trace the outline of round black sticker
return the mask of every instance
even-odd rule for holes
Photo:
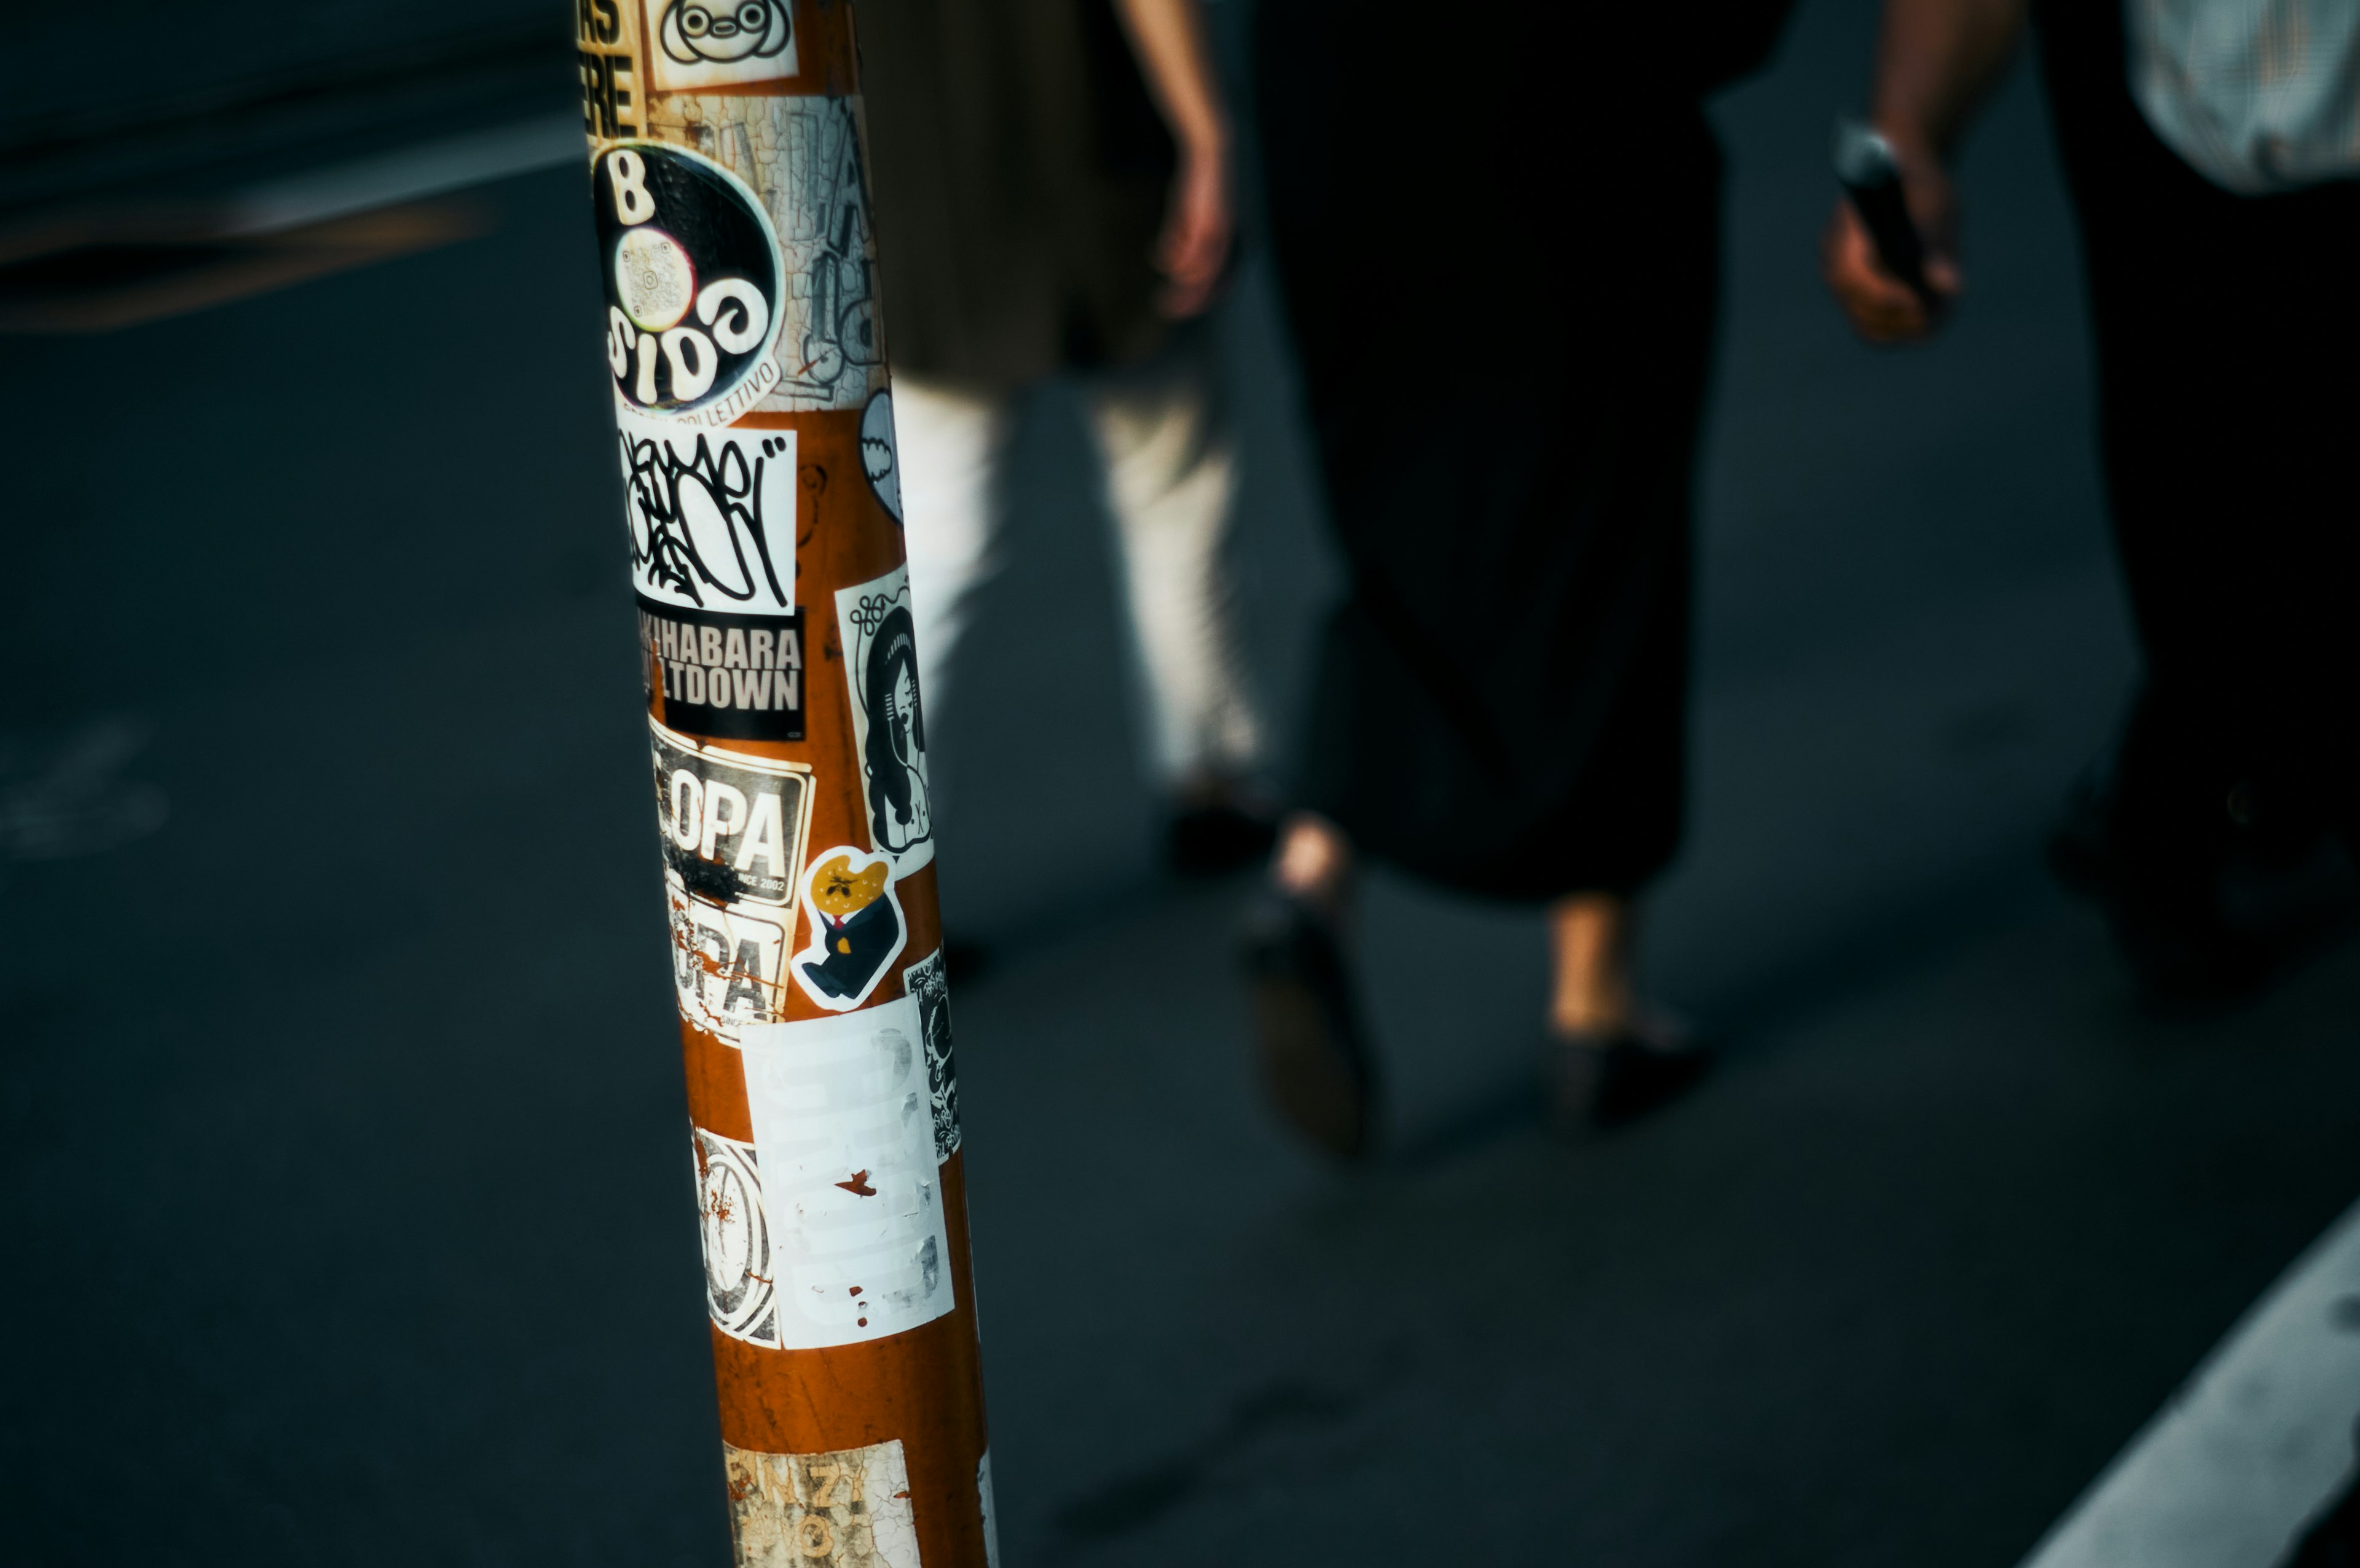
[[[628,406],[646,412],[723,422],[743,412],[779,378],[770,356],[784,315],[782,278],[774,231],[758,199],[729,170],[704,157],[661,142],[637,141],[613,146],[600,155],[593,169],[594,201],[608,311],[608,357],[618,394]]]

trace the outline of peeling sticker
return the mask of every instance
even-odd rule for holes
[[[754,1146],[692,1127],[710,1316],[722,1332],[749,1343],[775,1347],[779,1339],[775,1301],[775,1272]]]
[[[892,887],[895,872],[891,858],[845,845],[815,852],[804,876],[803,900],[812,942],[793,958],[792,972],[796,983],[814,1002],[834,1012],[850,1012],[867,1000],[907,941],[907,926]]]
[[[694,91],[656,94],[647,105],[645,135],[694,152],[760,195],[765,221],[775,234],[791,287],[777,301],[782,327],[759,372],[732,395],[728,419],[708,419],[701,408],[688,417],[722,425],[749,406],[766,412],[862,408],[889,381],[879,319],[874,234],[860,145],[859,98]],[[635,360],[616,378],[627,397],[638,389]],[[657,393],[668,388],[659,354]],[[659,73],[681,68],[673,62],[657,62]]]
[[[734,1045],[741,1025],[775,1018],[784,996],[786,957],[794,921],[792,868],[801,863],[809,818],[810,769],[705,746],[650,721],[652,761],[674,955],[676,996],[684,1018]]]
[[[904,566],[877,579],[838,591],[835,595],[850,694],[855,746],[859,757],[872,845],[895,858],[899,876],[906,876],[931,863],[934,851],[923,704],[920,690],[907,570]]]
[[[778,1345],[783,1349],[816,1348],[875,1340],[933,1322],[955,1306],[918,1003],[905,996],[846,1017],[742,1026],[739,1034],[778,1306]]]
[[[776,1454],[723,1445],[736,1560],[740,1568],[922,1568],[903,1446],[899,1439],[858,1449],[810,1454]]]

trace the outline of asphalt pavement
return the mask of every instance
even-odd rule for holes
[[[1533,1113],[1543,962],[1537,920],[1378,873],[1365,911],[1369,986],[1392,1093],[1383,1160],[1339,1173],[1294,1147],[1254,1096],[1229,931],[1251,883],[1175,884],[1157,872],[1098,503],[1069,391],[1043,388],[1020,431],[1004,572],[987,591],[939,729],[945,911],[993,960],[955,999],[1003,1563],[1100,1564],[1432,1562],[2003,1568],[2026,1553],[2271,1280],[2360,1193],[2360,953],[2326,949],[2250,1008],[2196,1018],[2143,1011],[2092,914],[2049,885],[2038,844],[2070,780],[2101,749],[2133,670],[2090,447],[2090,374],[2070,224],[2028,72],[2006,88],[1966,160],[1969,297],[1940,345],[1881,354],[1849,339],[1815,278],[1830,120],[1859,101],[1872,6],[1807,0],[1773,69],[1716,106],[1731,155],[1727,321],[1706,475],[1693,834],[1650,917],[1649,980],[1724,1043],[1723,1070],[1679,1111],[1576,1151],[1547,1142]],[[425,249],[107,334],[0,337],[12,415],[0,777],[0,1559],[30,1563],[719,1563],[727,1556],[701,1281],[582,174],[563,166],[428,198],[453,217]],[[1334,581],[1266,272],[1250,263],[1221,320],[1248,440],[1237,549],[1257,668],[1283,734],[1300,698],[1305,638]],[[563,112],[566,81],[516,117]]]

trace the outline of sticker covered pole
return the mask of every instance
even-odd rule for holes
[[[739,1564],[985,1568],[996,1554],[935,872],[924,719],[913,649],[891,406],[880,318],[853,23],[847,0],[577,0],[575,17],[605,324],[650,731],[650,777],[669,909],[733,1537]]]

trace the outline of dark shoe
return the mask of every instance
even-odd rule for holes
[[[1713,1054],[1677,1025],[1658,1018],[1641,1018],[1612,1033],[1587,1033],[1552,1039],[1552,1077],[1549,1110],[1552,1129],[1563,1138],[1577,1139],[1593,1131],[1626,1124],[1656,1110],[1692,1089],[1711,1068]]]
[[[1260,863],[1271,854],[1277,834],[1276,816],[1242,799],[1226,797],[1179,807],[1168,819],[1164,854],[1169,869],[1183,877],[1210,877],[1227,874]]]
[[[1250,912],[1242,935],[1241,952],[1251,981],[1255,1029],[1264,1092],[1287,1123],[1320,1149],[1339,1160],[1357,1160],[1368,1152],[1373,1139],[1376,1080],[1352,992],[1349,967],[1338,934],[1326,916],[1302,900],[1271,893]]]

